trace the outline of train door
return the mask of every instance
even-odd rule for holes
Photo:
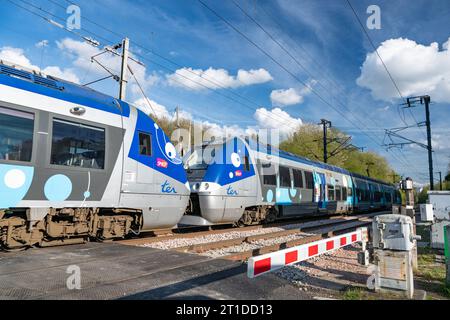
[[[152,123],[146,123],[145,114],[138,110],[132,110],[130,114],[128,130],[126,131],[124,141],[124,149],[129,151],[128,160],[125,156],[126,160],[124,166],[124,179],[122,192],[126,193],[149,194],[156,192],[155,191],[153,166],[155,161],[152,148],[155,143],[155,138],[150,130]],[[133,128],[132,124],[135,120],[136,126]]]
[[[353,195],[355,194],[354,190],[353,179],[352,180],[351,176],[346,176],[347,186],[347,194],[344,195],[345,200],[346,198],[347,204],[347,210],[348,212],[353,211],[354,201],[355,196]]]
[[[318,202],[318,208],[321,209],[326,209],[327,204],[326,197],[326,181],[325,174],[317,172],[315,172],[315,185],[316,183],[315,190],[315,195],[314,197],[316,202]]]
[[[241,158],[240,160],[242,164],[242,172],[239,173],[245,175],[254,170],[249,151],[245,144],[240,140],[236,139],[237,147],[237,152]],[[241,184],[241,188],[243,192],[243,195],[254,195],[256,192],[256,180],[253,176],[243,180],[243,183]]]
[[[375,187],[374,185],[369,183],[368,185],[369,197],[370,207],[373,208],[374,206],[374,197]]]

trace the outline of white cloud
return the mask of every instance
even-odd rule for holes
[[[142,111],[147,114],[152,114],[159,118],[165,118],[171,120],[175,120],[175,111],[169,111],[167,107],[154,101],[150,99],[148,102],[145,98],[141,98],[137,100],[132,104]],[[192,115],[188,112],[181,110],[179,113],[179,118],[188,120],[192,119]]]
[[[3,60],[13,63],[26,68],[38,70],[40,68],[32,64],[30,60],[25,56],[24,51],[24,50],[20,48],[8,47],[2,47],[0,50],[0,59]]]
[[[45,74],[54,76],[55,77],[68,81],[79,84],[81,82],[80,81],[78,77],[73,70],[74,69],[60,69],[59,67],[55,66],[51,66],[47,67],[42,70]]]
[[[279,129],[283,139],[284,138],[290,135],[297,130],[303,123],[302,119],[292,117],[286,112],[279,108],[275,108],[271,110],[268,110],[264,108],[260,108],[255,111],[254,118],[257,122],[260,128],[269,129]]]
[[[245,137],[255,135],[258,131],[252,127],[243,128],[237,125],[233,125],[229,126],[225,125],[220,125],[216,123],[208,121],[204,121],[200,123],[205,131],[206,129],[205,135],[207,139],[214,135],[216,138],[225,137],[234,137],[232,136]]]
[[[306,83],[306,86],[301,89],[297,89],[293,88],[273,90],[270,95],[271,103],[272,101],[272,106],[287,106],[292,105],[299,104],[304,102],[304,97],[308,95],[312,92],[314,85],[318,82],[313,79]]]
[[[49,45],[49,41],[47,40],[42,40],[35,44],[35,47],[39,48],[46,47]]]
[[[290,88],[285,90],[283,89],[273,90],[270,95],[270,98],[272,102],[272,105],[278,105],[285,106],[298,104],[303,102],[304,98],[293,88]]]
[[[408,39],[400,38],[385,41],[378,47],[378,51],[403,95],[405,96],[429,94],[435,102],[450,102],[450,54],[449,47],[450,39],[443,45],[441,51],[437,42],[429,44],[429,46],[420,44]],[[367,55],[366,59],[361,68],[361,75],[357,80],[357,84],[370,90],[374,98],[387,101],[398,98],[398,93],[389,78],[375,51]]]
[[[57,66],[49,66],[41,70],[39,67],[32,64],[30,60],[26,56],[23,49],[19,48],[7,47],[2,47],[0,50],[0,59],[16,64],[23,67],[35,70],[40,70],[44,73],[48,75],[54,76],[62,79],[76,83],[79,83],[79,79],[75,73],[73,69],[62,69]]]
[[[255,70],[247,70],[249,71],[239,69],[236,76],[230,75],[228,71],[224,69],[219,69],[209,68],[205,70],[188,68],[184,67],[175,71],[175,73],[166,75],[168,83],[172,86],[183,87],[192,90],[216,89],[225,88],[234,88],[256,84],[264,83],[272,80],[273,79],[269,72],[262,68]]]

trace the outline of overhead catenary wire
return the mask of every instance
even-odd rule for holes
[[[365,134],[365,132],[361,128],[346,117],[344,113],[343,113],[326,100],[313,88],[307,83],[294,74],[270,54],[260,46],[257,44],[231,23],[216,11],[210,7],[202,0],[196,0],[212,13],[240,35],[255,47],[273,62],[297,81],[309,90],[315,95],[324,103],[329,106],[342,116],[345,119],[359,129]],[[366,135],[378,145],[381,145],[370,136]]]
[[[134,73],[131,67],[128,64],[128,69],[132,75],[141,92],[141,93],[152,110],[152,111],[155,116],[157,115],[152,105],[152,104],[146,94],[137,78]]]
[[[245,15],[253,22],[274,42],[291,58],[293,59],[298,66],[308,74],[311,78],[315,78],[299,60],[282,44],[268,31],[255,19],[251,16],[234,0],[232,0],[235,6]],[[339,99],[335,99],[342,107],[348,110],[350,115],[358,121],[365,123],[360,119],[343,103]],[[318,79],[317,82],[322,88],[327,89]],[[364,112],[369,119],[370,117],[368,114]]]
[[[19,5],[19,7],[39,16],[48,22],[51,22],[49,19],[41,15],[36,14],[36,13],[29,10]],[[87,38],[77,33],[74,33],[75,35],[80,36],[84,39],[86,39]],[[186,77],[184,77],[188,80],[194,82],[196,82],[191,79]],[[10,2],[16,5],[18,5],[17,4],[9,0],[8,1]],[[42,8],[34,6],[34,7],[40,9],[38,10],[42,10]],[[212,89],[207,86],[202,85],[206,88],[210,89]],[[364,131],[359,128],[364,134],[365,134]],[[21,0],[21,1],[26,3],[26,1]],[[100,37],[104,39],[106,38],[102,37]],[[95,36],[95,33],[91,33],[94,34]],[[237,102],[240,103],[241,105],[241,102]],[[68,30],[67,30],[67,31],[71,32]],[[49,14],[51,14],[50,12]],[[162,66],[161,64],[160,66]],[[215,90],[214,92],[216,92]]]
[[[240,10],[242,12],[260,28],[267,35],[279,46],[304,70],[311,76],[311,75],[301,63],[294,57],[292,55],[286,48],[282,45],[259,23],[247,13],[245,11],[242,7],[238,5],[236,1],[233,0],[233,2]],[[355,116],[354,113],[349,110],[350,114],[356,119],[362,123],[364,123],[364,121]],[[272,16],[266,12],[262,6],[260,6],[263,12],[269,17]],[[371,119],[370,115],[368,115],[364,110],[360,110],[367,116],[367,119]],[[308,55],[317,66],[317,62],[308,54]],[[280,24],[274,19],[275,22],[281,30]],[[394,157],[400,162],[403,160],[397,158],[394,153]],[[403,152],[399,152],[402,156],[406,159]],[[407,166],[408,160],[402,164]],[[306,49],[302,48],[303,52],[307,53]],[[287,36],[292,40],[290,41],[294,41],[290,35]],[[343,103],[342,106],[348,110],[348,109]],[[375,119],[371,120],[375,123]],[[328,83],[332,83],[329,80]],[[379,124],[375,124],[379,126]]]
[[[256,24],[278,45],[292,58],[293,58],[296,63],[299,64],[298,60],[290,54],[286,48],[285,48],[266,30],[253,18],[248,14],[245,11],[242,7],[238,5],[236,1],[233,0],[235,6],[239,8],[244,14]],[[342,106],[342,107],[346,108],[353,117],[362,123],[364,123],[364,121],[360,119],[352,111],[347,108],[347,106],[337,99],[336,99]],[[321,67],[315,60],[307,51],[307,50],[300,45],[303,52],[308,55],[313,62],[321,69]],[[259,6],[269,19],[272,15],[265,10],[263,6]],[[325,74],[325,78],[329,84],[335,83],[333,79],[329,79]],[[363,109],[360,110],[368,117],[365,119],[370,120],[371,116]],[[276,25],[281,29],[282,29],[277,19],[273,19]],[[383,127],[374,119],[371,120],[378,126]],[[403,113],[403,118],[400,117],[403,122],[408,126],[408,125],[404,119],[404,115]],[[310,76],[310,74],[303,65],[301,65],[302,69],[304,69]],[[289,34],[287,35],[292,42],[295,42]],[[417,127],[419,125],[416,120]],[[399,91],[402,98],[401,92]],[[402,154],[404,156],[403,151]]]
[[[208,86],[183,75],[178,72],[177,75],[185,79],[212,91],[214,93],[222,96],[241,105],[251,109],[251,110],[255,111],[254,108],[247,105],[236,99],[219,92]],[[24,0],[17,0],[23,2],[33,7],[34,8],[46,13],[59,20],[64,22],[64,19],[46,10],[41,7],[36,6]],[[134,55],[138,57],[148,61],[161,67],[171,72],[175,72],[177,71],[160,64],[153,60],[136,53],[129,51]],[[206,81],[222,88],[227,89],[219,83],[208,79],[197,74],[186,68],[185,70]],[[97,38],[102,40],[110,44],[115,43],[106,38],[83,28],[81,29],[89,33]],[[38,14],[24,7],[17,4],[10,0],[8,1],[20,7],[25,10],[38,16],[42,18],[48,22],[48,18],[44,16]],[[270,118],[276,121],[283,122],[287,120],[282,117],[272,113],[267,115]],[[162,56],[139,45],[136,45],[146,50],[167,61],[170,60]],[[230,90],[226,91],[232,93],[251,102],[252,101],[245,97]],[[298,130],[298,125],[292,124],[284,124],[295,130]],[[81,38],[85,39],[85,37],[77,33],[71,32]],[[172,78],[172,80],[184,86],[185,84]],[[260,105],[255,104],[255,106],[260,107]],[[75,4],[74,2],[70,1],[71,4]],[[69,29],[64,28],[65,30],[70,31]],[[96,25],[101,26],[97,22]],[[171,63],[175,63],[172,60]],[[118,33],[114,33],[118,35]]]
[[[324,103],[329,106],[342,116],[346,120],[358,129],[378,146],[382,146],[379,142],[369,135],[359,126],[345,116],[346,115],[336,108],[326,100],[319,94],[309,85],[300,79],[294,74],[279,62],[271,55],[247,36],[230,22],[222,16],[216,11],[210,7],[202,0],[196,0],[203,6],[226,24],[250,43],[282,69],[290,75],[296,80],[311,91],[314,94]]]
[[[393,84],[399,96],[403,101],[407,102],[400,90],[399,87],[393,77],[387,66],[381,56],[377,48],[371,38],[369,34],[363,24],[356,11],[349,0],[346,0],[346,1],[353,13],[358,23],[373,49],[378,57],[384,68],[390,80]],[[417,126],[420,126],[417,120],[411,110],[409,110]],[[408,125],[403,119],[402,121],[407,125]],[[423,131],[422,134],[424,134]]]
[[[226,90],[231,93],[252,103],[254,102],[243,96],[238,94],[233,91],[229,90],[221,84],[215,81],[209,79],[203,76],[201,76],[189,69],[183,69],[188,72],[214,85]],[[135,43],[136,46],[159,57],[160,58],[179,67],[184,67],[175,62],[159,54],[153,50],[150,50],[139,44]],[[124,37],[124,36],[108,28],[107,28],[88,18],[85,18],[86,20],[99,27],[115,35],[120,37]],[[177,75],[182,77],[199,85],[199,83],[189,78],[177,73]],[[276,121],[282,120],[284,121],[285,119],[277,116],[278,119],[275,119],[271,113],[269,117]],[[349,113],[358,121],[363,122],[355,116],[349,109]],[[160,64],[158,65],[172,72],[177,72],[173,70],[165,67]],[[63,0],[68,3],[76,5],[76,3],[72,1],[68,0]],[[133,53],[137,56],[142,59],[146,59],[147,58],[135,53]],[[300,62],[291,55],[290,56],[301,66]],[[297,129],[297,126],[287,125],[293,129]],[[200,84],[203,87],[207,89],[212,89],[207,86]],[[302,66],[305,71],[309,73],[310,76],[312,76],[304,66]],[[245,13],[242,8],[238,6],[236,2],[234,3]],[[242,104],[234,99],[230,99],[233,101]],[[348,109],[345,105],[341,103],[343,107]],[[53,0],[47,0],[54,3],[56,2]],[[156,61],[149,60],[153,63]],[[363,131],[360,127],[359,130]],[[271,38],[275,41],[277,40]],[[250,107],[252,110],[254,108]],[[268,32],[264,30],[266,33]],[[256,106],[259,107],[259,105]]]

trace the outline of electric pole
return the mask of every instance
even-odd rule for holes
[[[178,129],[180,127],[179,118],[179,107],[177,106],[175,110],[176,112],[176,125]]]
[[[397,175],[399,177],[401,176],[399,176],[393,171],[391,175],[389,175],[393,177],[393,183],[394,185],[397,181],[396,180]]]
[[[130,39],[126,38],[123,40],[122,47],[122,55],[121,74],[119,88],[119,99],[121,100],[125,100],[126,96],[127,74],[128,67],[129,45],[129,40]]]
[[[389,148],[396,147],[403,147],[404,145],[408,145],[415,144],[427,150],[428,152],[429,174],[430,190],[434,190],[434,185],[433,165],[432,152],[431,129],[430,112],[429,107],[431,99],[427,94],[423,96],[409,97],[403,105],[407,106],[403,108],[410,108],[415,107],[415,104],[419,103],[425,105],[425,111],[426,121],[418,123],[417,124],[418,127],[426,126],[427,136],[427,144],[422,143],[405,137],[398,134],[401,131],[412,127],[416,127],[416,125],[396,128],[390,130],[386,130],[386,134],[389,138],[391,142],[383,145]],[[394,142],[393,137],[398,138],[404,140],[401,142]]]
[[[440,191],[444,190],[443,189],[442,182],[442,173],[441,171],[437,172],[435,172],[439,174]]]
[[[429,96],[425,96],[424,95],[423,100],[425,104],[426,120],[427,133],[428,147],[428,158],[429,164],[430,184],[430,190],[434,190],[433,184],[434,180],[433,173],[433,167],[432,152],[431,131],[430,113],[429,110],[430,97]],[[420,98],[422,104],[422,97],[421,99]]]
[[[367,176],[370,177],[370,171],[369,169],[370,165],[374,165],[376,163],[372,162],[366,162],[367,168],[366,173],[367,171]]]
[[[326,163],[327,163],[328,158],[327,145],[328,141],[327,140],[327,130],[329,127],[330,129],[332,125],[331,121],[329,121],[325,119],[321,119],[321,122],[318,124],[323,126],[323,162]]]

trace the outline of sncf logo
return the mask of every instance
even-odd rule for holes
[[[238,195],[238,192],[235,190],[230,186],[227,188],[227,195]]]
[[[162,184],[161,185],[161,192],[164,193],[177,193],[174,187],[173,188],[167,180]]]
[[[168,162],[163,159],[159,158],[158,157],[156,163],[157,167],[167,168],[168,166]]]

